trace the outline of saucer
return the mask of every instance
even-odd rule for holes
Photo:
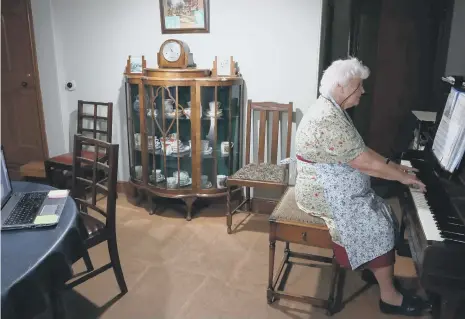
[[[212,184],[209,180],[207,183],[202,183],[202,187],[203,189],[207,189],[212,188],[213,185]]]
[[[156,180],[156,183],[159,183],[165,180],[165,177],[162,173]],[[156,176],[153,174],[150,175],[150,180],[153,181],[156,179],[154,178]]]
[[[212,154],[212,147],[209,147],[207,150],[203,151],[200,152],[204,155],[208,155]]]
[[[215,113],[210,111],[209,111],[205,113],[207,114],[206,115],[209,117],[215,117]],[[216,115],[218,117],[222,115],[224,113],[220,110],[219,110]]]
[[[176,154],[183,153],[190,151],[191,148],[187,145],[182,145],[181,147],[181,144],[178,150],[177,148],[172,146],[172,149],[173,153],[178,153]]]

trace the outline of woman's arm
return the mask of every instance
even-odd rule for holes
[[[394,165],[386,164],[385,158],[380,155],[374,151],[368,148],[366,148],[361,154],[351,161],[348,164],[352,167],[359,170],[368,175],[389,180],[395,180],[407,185],[416,184],[420,189],[424,190],[425,186],[415,175],[411,174],[399,169]]]

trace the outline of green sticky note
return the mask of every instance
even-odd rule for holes
[[[34,221],[34,224],[39,225],[48,224],[52,224],[57,222],[58,220],[58,216],[54,214],[50,215],[45,215],[37,216]]]

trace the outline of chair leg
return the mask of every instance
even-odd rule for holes
[[[245,190],[246,195],[245,193],[245,195],[247,200],[246,204],[246,208],[244,208],[248,211],[251,211],[252,210],[251,197],[250,187],[246,187]]]
[[[94,270],[94,267],[91,260],[89,253],[87,249],[85,249],[85,251],[83,253],[83,260],[85,264],[87,271],[90,272]]]
[[[273,286],[273,276],[274,270],[275,250],[275,241],[274,239],[270,239],[269,250],[269,274],[268,283],[267,296],[267,300],[268,304],[270,304],[274,301]]]
[[[49,296],[51,304],[52,318],[55,319],[64,319],[68,316],[66,316],[66,311],[64,303],[62,297],[61,292],[55,288],[53,288]]]
[[[115,275],[118,284],[122,294],[124,294],[128,292],[127,286],[124,277],[120,262],[117,245],[117,242],[116,237],[111,237],[113,238],[108,239],[108,246],[110,258]]]
[[[343,306],[343,292],[345,280],[345,269],[338,264],[333,256],[332,275],[330,294],[328,300],[328,304],[327,315],[330,316],[342,310]]]
[[[228,185],[227,190],[227,211],[226,215],[227,223],[227,233],[230,234],[232,233],[232,219],[231,200],[231,189]]]

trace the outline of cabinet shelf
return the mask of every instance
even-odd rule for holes
[[[228,117],[232,119],[237,119],[240,117],[236,115],[237,116],[230,116],[232,117],[227,116],[213,117],[201,117],[200,119],[204,121],[208,121],[212,119],[223,120],[227,119]],[[184,117],[179,117],[178,120],[181,121],[192,121],[192,119]],[[176,118],[165,118],[165,121],[170,121],[176,120]],[[156,119],[154,120],[162,120],[162,117],[158,116],[154,118]],[[151,120],[152,120],[152,117],[149,115],[145,115]]]
[[[201,157],[205,159],[212,159],[216,157],[212,154],[220,155],[215,158],[229,158],[230,154],[225,154],[220,151],[221,150],[216,150],[216,152],[214,151],[210,154],[204,154],[200,153]],[[191,158],[192,156],[192,151],[188,151],[183,153],[166,155],[166,158],[172,160],[172,159],[181,158]],[[158,150],[148,150],[148,153],[151,155],[163,156],[164,155],[163,151],[160,149]],[[231,154],[233,156],[237,156],[239,152],[235,151]],[[141,152],[143,151],[139,148],[135,148],[136,151]]]

